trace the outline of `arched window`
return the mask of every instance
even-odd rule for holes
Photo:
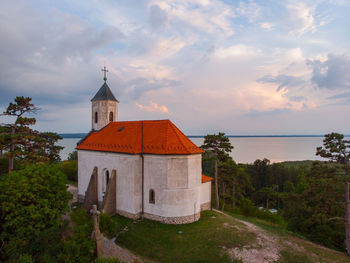
[[[113,112],[110,112],[109,115],[109,121],[112,122],[113,120]]]
[[[106,169],[104,169],[102,175],[102,188],[103,196],[106,192],[108,187],[109,179],[110,179],[109,176],[109,171]]]
[[[110,171],[106,170],[106,186],[108,186],[109,180],[109,172]]]
[[[149,192],[149,203],[155,204],[155,193],[153,189],[152,188]]]
[[[95,112],[95,116],[94,120],[95,118],[95,123],[98,123],[98,114],[99,113]]]

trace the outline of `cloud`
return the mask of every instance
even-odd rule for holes
[[[267,31],[271,31],[275,26],[275,25],[274,23],[266,22],[262,22],[261,24],[260,22],[260,27],[265,30]]]
[[[169,113],[168,108],[164,105],[158,105],[157,103],[151,102],[150,101],[150,105],[146,106],[147,105],[142,105],[138,103],[136,103],[136,105],[139,109],[151,112],[152,112]]]
[[[238,7],[234,10],[241,16],[243,16],[247,18],[251,23],[261,16],[261,9],[255,2],[250,0],[250,1],[246,2],[240,1]]]
[[[149,8],[149,22],[152,28],[152,29],[157,30],[161,29],[166,25],[168,18],[167,13],[157,5],[151,5]]]
[[[278,89],[277,87],[276,91],[279,91],[283,89],[283,88],[287,89],[295,87],[298,87],[306,83],[306,80],[302,77],[293,76],[287,75],[279,75],[275,76],[267,75],[263,77],[258,79],[257,78],[257,82],[262,83],[273,83],[278,84]]]
[[[293,36],[297,36],[300,37],[305,34],[310,32],[315,33],[319,27],[324,26],[331,20],[330,16],[325,13],[321,13],[317,12],[317,8],[319,3],[318,1],[309,1],[293,0],[288,1],[286,6],[289,13],[289,17],[290,25],[291,29],[289,33]]]
[[[228,57],[245,56],[249,56],[256,55],[261,53],[261,50],[258,49],[254,47],[243,45],[234,45],[224,48],[218,48],[214,50],[214,56],[218,58],[223,59]]]
[[[234,30],[231,21],[234,16],[234,13],[231,6],[224,3],[225,2],[210,0],[152,0],[149,6],[156,5],[167,13],[168,17],[169,23],[175,24],[180,27],[186,27],[186,30],[191,30],[192,32],[197,34],[201,32],[212,34],[229,36],[234,34]]]
[[[307,63],[312,70],[312,76],[311,80],[313,84],[317,87],[321,89],[337,90],[338,89],[350,89],[350,60],[349,56],[345,55],[337,55],[329,54],[325,61],[317,60],[308,60]]]
[[[252,117],[261,117],[272,116],[289,113],[291,112],[291,109],[285,108],[278,108],[280,109],[266,110],[260,110],[262,111],[255,110],[253,109],[249,111],[249,112],[245,114],[245,116]]]

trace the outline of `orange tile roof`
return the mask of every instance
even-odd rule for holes
[[[202,176],[202,183],[208,182],[213,180],[213,178],[205,175],[203,173]]]
[[[198,147],[169,120],[158,120],[148,121],[124,121],[112,122],[102,129],[98,131],[93,131],[84,139],[79,143],[76,149],[83,150],[101,151],[122,153],[135,154],[140,154],[142,150],[142,129],[143,131],[143,153],[148,154],[190,154],[203,153],[204,151]]]

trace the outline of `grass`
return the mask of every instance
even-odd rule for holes
[[[226,253],[224,248],[236,248],[249,247],[256,242],[257,234],[251,231],[248,231],[246,226],[236,219],[247,221],[254,224],[262,229],[269,236],[277,240],[276,245],[280,247],[280,256],[278,263],[338,262],[343,263],[350,262],[350,258],[343,253],[328,249],[310,242],[301,238],[289,231],[284,227],[259,219],[251,218],[246,218],[240,215],[233,214],[232,216],[224,215],[211,211],[204,211],[199,222],[183,225],[168,225],[146,219],[134,221],[118,215],[112,218],[116,226],[107,230],[109,231],[109,236],[117,236],[117,244],[128,249],[141,257],[158,262],[233,262],[238,263],[243,261],[236,259],[230,259]],[[115,233],[110,233],[112,228]]]
[[[202,213],[201,219],[197,222],[184,225],[167,225],[145,219],[133,222],[134,221],[118,216],[112,218],[120,224],[128,227],[128,231],[123,231],[118,237],[117,244],[127,248],[137,254],[150,259],[161,262],[233,262],[223,251],[222,247],[240,247],[250,243],[255,239],[254,234],[244,233],[238,229],[245,226],[232,218],[209,211]]]

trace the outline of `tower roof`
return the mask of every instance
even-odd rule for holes
[[[76,149],[83,150],[98,151],[122,153],[135,154],[145,153],[146,154],[154,154],[169,155],[173,154],[182,155],[203,153],[204,151],[198,147],[185,135],[169,120],[149,120],[145,121],[133,121],[111,122],[105,127],[98,131],[92,131],[84,140],[80,141]]]
[[[104,82],[104,83],[93,98],[92,97],[91,101],[106,100],[115,101],[119,102],[114,96],[112,92],[106,82]]]

